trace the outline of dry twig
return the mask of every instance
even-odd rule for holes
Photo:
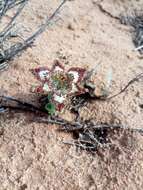
[[[5,69],[8,65],[8,63],[7,62],[14,58],[20,52],[31,46],[35,39],[43,32],[44,32],[47,27],[52,23],[54,19],[59,13],[59,12],[67,0],[63,0],[62,2],[57,8],[51,15],[51,16],[46,19],[45,23],[40,26],[30,37],[24,40],[22,41],[24,42],[18,42],[8,48],[3,48],[3,45],[8,38],[12,37],[11,34],[13,26],[13,24],[18,15],[20,14],[25,5],[28,0],[4,0],[4,4],[0,10],[0,20],[1,20],[8,10],[16,6],[20,5],[16,13],[11,19],[10,23],[8,23],[8,24],[0,34],[0,70],[1,70]]]
[[[132,26],[134,29],[133,41],[136,47],[135,51],[139,51],[142,55],[143,51],[143,15],[141,11],[141,13],[136,11],[135,11],[133,15],[131,16],[122,16],[120,19],[122,24],[124,24]]]
[[[37,107],[32,104],[22,101],[16,99],[11,97],[5,96],[0,96],[0,113],[2,113],[8,109],[13,110],[29,111],[39,115],[39,113],[42,113],[42,116],[38,116],[34,117],[34,122],[50,124],[55,124],[59,126],[59,131],[63,131],[68,133],[72,133],[74,138],[73,142],[64,142],[65,144],[74,145],[81,148],[82,149],[92,152],[96,151],[98,147],[105,147],[111,144],[110,139],[109,141],[108,135],[116,130],[128,130],[132,132],[138,132],[142,134],[143,133],[143,129],[141,128],[133,129],[128,127],[124,127],[121,125],[98,124],[94,121],[91,120],[87,121],[79,121],[81,120],[70,122],[61,118],[54,116],[53,117],[48,115],[42,108]]]
[[[143,73],[138,74],[135,78],[134,78],[127,83],[127,84],[121,91],[114,95],[110,97],[106,98],[106,100],[109,100],[114,98],[125,92],[130,86],[136,82],[137,82],[141,79],[143,78]]]

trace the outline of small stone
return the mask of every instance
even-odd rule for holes
[[[73,25],[74,24],[69,23],[67,28],[70,30],[74,31],[75,29]]]

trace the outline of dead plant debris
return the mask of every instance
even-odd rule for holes
[[[132,26],[134,28],[133,43],[134,43],[136,48],[135,50],[140,52],[142,55],[143,51],[143,15],[141,11],[135,11],[133,15],[129,16],[121,16],[121,23],[124,24]]]
[[[134,129],[120,125],[115,125],[103,123],[99,124],[94,120],[83,121],[80,117],[79,110],[82,107],[87,103],[94,100],[100,100],[104,101],[109,100],[119,95],[124,92],[131,85],[135,82],[137,82],[143,77],[142,73],[138,75],[133,79],[117,94],[110,97],[99,97],[94,94],[93,93],[96,85],[94,84],[91,85],[92,81],[90,79],[93,73],[94,72],[88,72],[84,69],[80,68],[71,68],[66,72],[64,68],[60,63],[56,61],[51,70],[46,67],[38,68],[31,71],[35,74],[37,79],[44,83],[39,87],[34,87],[34,92],[40,93],[40,98],[39,100],[40,106],[36,106],[30,103],[18,100],[16,98],[5,96],[0,96],[0,113],[3,114],[9,110],[16,111],[16,110],[33,112],[37,116],[33,118],[33,122],[36,122],[50,124],[55,124],[59,126],[58,130],[73,134],[73,141],[65,142],[63,143],[70,145],[74,145],[84,150],[88,151],[92,153],[98,150],[98,148],[103,148],[107,147],[112,146],[109,136],[116,131],[128,130],[131,132],[137,132],[143,134],[143,128]],[[74,121],[70,122],[62,118],[60,118],[58,114],[61,110],[59,110],[59,106],[61,103],[61,96],[63,101],[62,103],[65,107],[66,103],[65,99],[67,98],[69,102],[70,108],[68,107],[66,108],[78,115],[77,116]],[[72,86],[77,91],[72,91]],[[70,86],[69,85],[69,78],[71,81]],[[49,78],[53,78],[50,81]],[[59,98],[56,97],[59,96]]]
[[[57,20],[57,17],[59,17],[59,12],[63,6],[65,4],[66,0],[63,0],[61,3],[53,13],[46,19],[44,24],[41,24],[41,25],[31,36],[26,39],[24,39],[16,32],[15,34],[14,30],[16,18],[18,17],[24,8],[26,4],[30,0],[1,0],[0,3],[0,24],[5,16],[6,17],[9,10],[14,9],[16,8],[17,10],[15,14],[10,18],[10,22],[2,29],[0,31],[0,71],[2,71],[6,69],[9,65],[9,61],[11,60],[17,55],[24,50],[31,46],[37,37],[43,32],[44,32],[49,25]],[[17,40],[17,42],[12,43],[11,40],[12,38],[16,38]]]

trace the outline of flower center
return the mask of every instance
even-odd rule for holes
[[[72,79],[72,77],[70,75],[59,72],[52,75],[52,85],[54,86],[55,90],[60,91],[62,93],[67,93],[67,91],[71,89]]]

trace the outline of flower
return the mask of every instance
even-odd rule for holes
[[[51,114],[55,113],[57,111],[61,111],[65,106],[66,102],[68,98],[77,95],[79,95],[85,92],[85,90],[83,86],[83,81],[85,76],[86,70],[82,68],[74,67],[71,68],[66,72],[64,67],[57,61],[56,60],[52,68],[53,69],[50,69],[46,67],[42,67],[36,68],[31,70],[38,80],[42,82],[43,83],[39,86],[32,88],[32,92],[41,94],[46,95],[47,95],[48,99],[48,103],[45,105],[45,109]]]

